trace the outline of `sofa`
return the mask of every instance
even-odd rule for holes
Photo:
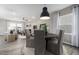
[[[11,42],[17,40],[17,35],[15,34],[11,34],[7,35],[5,40],[9,42]]]

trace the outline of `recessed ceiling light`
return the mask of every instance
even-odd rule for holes
[[[37,17],[33,16],[30,18],[34,19]]]
[[[13,14],[15,17],[16,13],[17,12],[12,12],[12,16]]]

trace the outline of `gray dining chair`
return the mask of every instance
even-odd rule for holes
[[[31,38],[30,32],[27,28],[27,30],[25,30],[26,40],[26,47],[33,48],[33,40],[35,40]]]
[[[35,30],[34,33],[34,45],[35,51],[35,55],[44,55],[46,47],[45,34],[43,30]]]
[[[63,36],[64,34],[63,30],[60,30],[58,36],[55,38],[53,38],[49,41],[48,42],[47,47],[48,45],[47,50],[53,54],[59,55],[63,54],[63,47],[62,49],[63,42],[62,44],[63,40]]]
[[[33,48],[34,48],[34,54],[37,55],[44,55],[46,47],[45,34],[43,30],[34,30],[34,36],[32,40],[28,35],[27,30],[26,33],[26,38],[27,36],[26,41],[26,47]]]

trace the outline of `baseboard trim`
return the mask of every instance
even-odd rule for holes
[[[71,45],[72,44],[62,43],[64,44],[77,48],[79,48],[79,47]]]

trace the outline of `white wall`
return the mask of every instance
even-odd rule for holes
[[[0,34],[2,34],[6,32],[7,32],[7,24],[6,20],[2,19],[0,19]]]

